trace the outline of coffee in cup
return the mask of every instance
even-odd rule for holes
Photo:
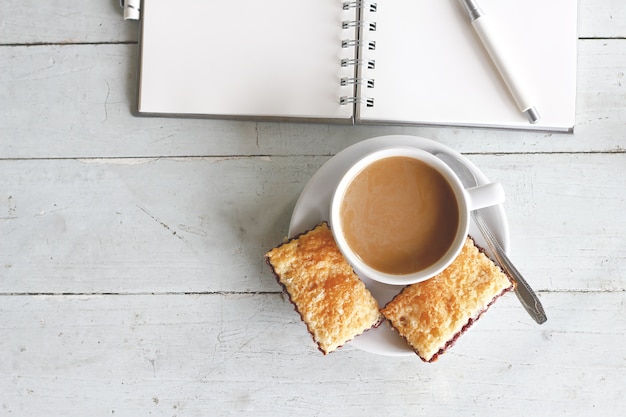
[[[413,147],[390,147],[373,152],[356,162],[341,179],[334,193],[331,203],[331,226],[339,248],[358,273],[364,274],[369,278],[386,283],[402,285],[421,281],[430,278],[443,270],[458,256],[469,229],[469,214],[471,210],[501,203],[505,197],[500,183],[492,183],[465,190],[457,176],[442,160],[427,152]]]

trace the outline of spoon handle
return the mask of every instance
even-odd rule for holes
[[[472,212],[473,219],[486,240],[498,263],[502,268],[513,280],[516,284],[515,292],[523,306],[535,321],[539,324],[543,324],[548,319],[540,301],[530,286],[526,281],[521,274],[513,264],[477,210]]]

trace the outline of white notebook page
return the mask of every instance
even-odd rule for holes
[[[347,52],[341,48],[341,40],[347,36],[341,28],[341,20],[354,19],[356,10],[343,11],[341,0],[240,0],[236,1],[200,0],[148,0],[143,2],[142,15],[141,60],[138,109],[140,113],[187,114],[198,115],[321,118],[351,118],[353,106],[339,104],[340,96],[353,96],[352,87],[340,87],[340,78],[352,76],[353,68],[342,68],[340,62]]]
[[[574,126],[576,85],[577,45],[577,2],[573,0],[480,0],[479,4],[483,10],[501,30],[502,38],[510,47],[526,76],[528,88],[536,99],[536,106],[542,117],[538,125],[530,125],[525,115],[519,111],[474,31],[459,0],[389,0],[378,2],[377,11],[368,17],[377,22],[377,31],[370,35],[376,39],[377,48],[368,55],[376,61],[376,68],[368,74],[375,82],[375,88],[366,93],[374,98],[374,107],[361,107],[360,121],[424,123],[450,125],[505,126],[527,128],[566,130]]]

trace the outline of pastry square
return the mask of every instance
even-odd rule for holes
[[[347,262],[338,248],[328,224],[323,222],[311,230],[294,238],[267,252],[266,259],[278,281],[282,285],[320,350],[325,354],[332,352],[366,330],[376,326],[383,320],[377,302]]]
[[[432,362],[453,345],[456,340],[502,295],[514,288],[508,276],[476,246],[472,239],[468,237],[460,254],[447,269],[431,279],[405,287],[397,296],[384,307],[381,311],[390,324],[403,337],[423,361]]]

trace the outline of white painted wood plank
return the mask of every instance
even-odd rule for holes
[[[335,153],[351,144],[369,137],[391,134],[408,134],[432,138],[463,152],[502,152],[613,151],[626,149],[626,137],[615,133],[626,126],[624,70],[626,66],[626,40],[587,40],[580,42],[578,89],[578,122],[575,135],[502,131],[498,130],[421,127],[379,126],[373,127],[291,123],[259,123],[239,121],[156,118],[136,118],[130,113],[135,97],[137,56],[135,45],[90,45],[15,47],[0,47],[0,100],[3,110],[0,114],[0,156],[11,158],[38,157],[113,157],[210,155],[309,154],[326,155]]]
[[[138,42],[138,22],[124,21],[118,0],[104,0],[92,1],[70,0],[63,1],[57,0],[38,1],[34,0],[3,0],[0,4],[0,44],[73,43]]]
[[[3,110],[0,114],[0,155],[4,157],[40,157],[182,155],[203,153],[223,155],[257,153],[255,123],[243,122],[141,118],[132,117],[131,109],[136,99],[136,87],[137,45],[70,45],[66,46],[0,47],[0,100]]]
[[[626,379],[623,336],[626,331],[626,292],[600,293],[542,293],[550,318],[544,326],[538,326],[527,317],[511,293],[502,299],[435,364],[425,364],[415,356],[394,358],[372,355],[347,346],[325,357],[317,350],[290,304],[278,294],[236,295],[64,296],[2,296],[0,306],[0,393],[0,409],[3,415],[35,416],[48,415],[82,416],[87,415],[135,416],[140,415],[241,415],[270,416],[298,414],[304,416],[331,415],[353,416],[374,415],[527,415],[620,416],[626,411],[623,389]]]
[[[608,154],[554,154],[482,156],[471,156],[472,160],[481,167],[490,179],[502,181],[508,197],[504,204],[510,225],[512,257],[521,271],[527,271],[529,281],[548,290],[622,290],[626,288],[623,277],[626,270],[626,217],[622,214],[626,203],[626,153]]]
[[[601,1],[589,0],[579,0],[579,37],[592,38],[624,38],[626,33],[626,4],[621,0],[605,0]]]
[[[313,174],[328,157],[281,157],[49,160],[0,160],[0,232],[0,292],[25,292],[76,293],[246,291],[278,291],[277,286],[264,263],[263,254],[286,236],[292,209],[299,194]],[[536,290],[626,290],[626,219],[623,214],[626,198],[626,153],[604,154],[536,154],[472,155],[471,159],[492,179],[503,183],[507,196],[505,206],[511,229],[512,257]]]
[[[264,267],[263,253],[281,240],[294,203],[303,185],[322,162],[322,158],[278,158],[226,158],[171,159],[37,160],[0,161],[0,177],[3,178],[0,227],[0,262],[3,278],[0,282],[3,291],[70,292],[134,292],[250,290],[278,289],[269,274],[262,274]]]
[[[2,43],[23,43],[110,42],[130,42],[137,41],[137,22],[123,22],[118,0],[97,1],[87,2],[78,0],[56,1],[21,0],[5,0],[0,3],[0,37]],[[623,38],[626,34],[626,8],[622,0],[579,0],[579,37]]]

